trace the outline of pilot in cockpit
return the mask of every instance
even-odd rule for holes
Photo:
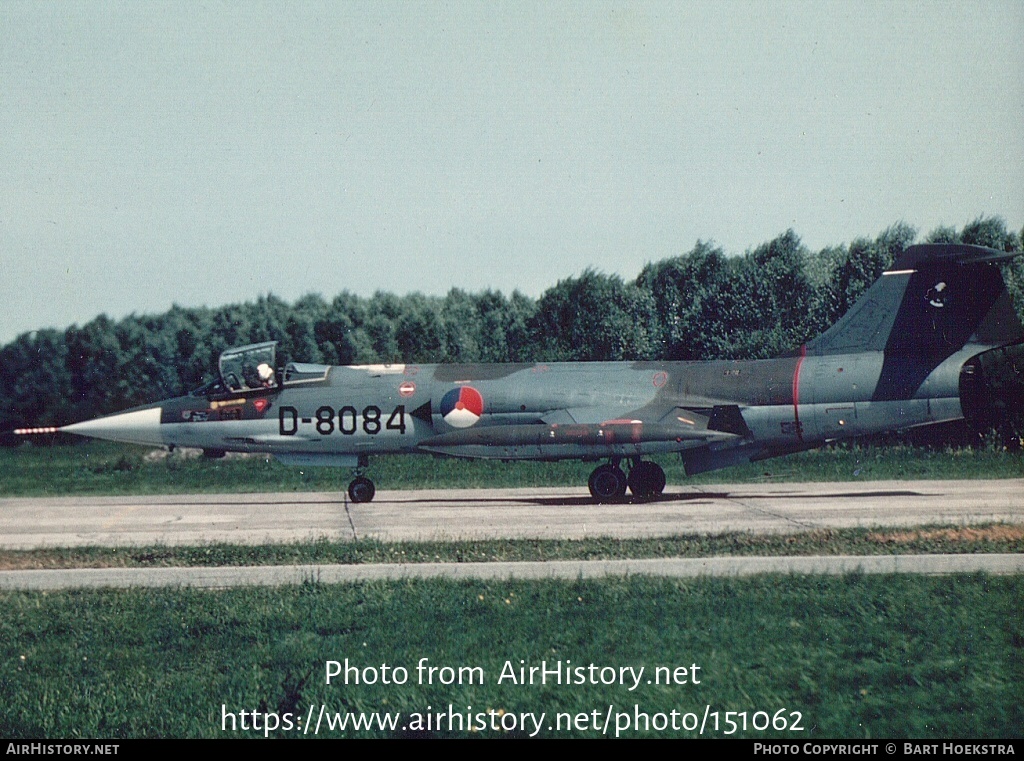
[[[262,363],[257,366],[257,373],[261,387],[269,388],[275,385],[274,371],[268,363]]]

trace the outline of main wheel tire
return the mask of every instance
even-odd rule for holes
[[[594,499],[599,503],[613,501],[621,498],[625,495],[627,484],[626,476],[621,469],[609,464],[597,467],[592,473],[588,482],[589,489]]]
[[[630,490],[636,497],[649,498],[660,495],[664,490],[666,483],[666,477],[664,471],[657,463],[646,461],[641,461],[634,466],[630,472],[628,479],[628,485]]]
[[[349,485],[347,490],[350,500],[354,503],[361,503],[370,502],[373,498],[375,494],[375,485],[371,480],[365,477],[356,477]]]

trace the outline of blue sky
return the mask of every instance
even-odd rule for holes
[[[980,215],[999,215],[1016,231],[1024,222],[1024,3],[1015,2],[436,3],[72,3],[4,2],[0,11],[0,343],[28,330],[85,322],[101,312],[114,316],[253,299],[269,292],[291,301],[310,291],[322,294],[500,289],[535,294],[588,266],[633,279],[645,263],[681,253],[709,238],[736,255],[792,227],[813,250],[906,221],[924,233],[941,224],[959,226]]]

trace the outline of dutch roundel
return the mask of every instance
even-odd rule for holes
[[[440,403],[440,411],[443,418],[448,424],[456,428],[465,428],[473,425],[478,421],[483,412],[483,398],[477,390],[468,386],[453,389],[445,394]]]

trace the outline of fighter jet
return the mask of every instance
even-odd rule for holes
[[[665,472],[650,456],[679,452],[688,475],[814,448],[833,440],[960,419],[975,401],[980,353],[1024,341],[1024,329],[1013,308],[998,265],[1016,255],[976,246],[935,244],[908,247],[834,326],[788,355],[773,360],[662,362],[655,361],[437,365],[389,364],[338,366],[293,362],[277,367],[274,341],[234,348],[220,355],[219,378],[187,395],[56,429],[65,432],[142,445],[201,448],[214,457],[225,452],[268,452],[284,463],[299,466],[340,466],[354,469],[347,496],[354,502],[372,501],[376,486],[365,474],[371,454],[410,453],[505,460],[579,460],[600,462],[589,477],[589,491],[598,503],[623,499],[628,489],[638,500],[658,497],[666,486]]]

